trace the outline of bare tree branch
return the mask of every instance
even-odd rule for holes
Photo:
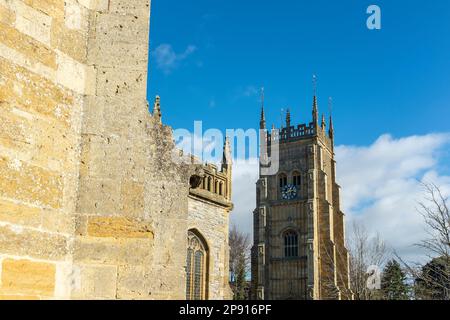
[[[421,266],[417,263],[413,267],[396,254],[397,258],[401,261],[415,281],[416,287],[416,295],[420,295],[423,299],[437,299],[450,300],[450,215],[448,202],[449,198],[444,196],[440,188],[433,183],[422,183],[425,195],[423,201],[418,203],[418,212],[422,215],[425,226],[425,230],[429,238],[423,240],[415,245],[426,250],[431,260],[427,265]]]
[[[230,256],[229,262],[230,272],[230,282],[231,282],[235,297],[235,299],[238,295],[241,299],[244,288],[243,287],[245,284],[245,275],[249,272],[250,266],[250,248],[251,244],[250,242],[249,235],[241,232],[237,229],[236,225],[233,225],[230,232],[229,236]]]
[[[368,275],[367,273],[368,267],[374,265],[381,269],[387,260],[389,253],[385,243],[378,234],[374,237],[370,237],[366,229],[363,225],[354,222],[352,228],[352,233],[348,240],[347,248],[348,248],[350,256],[350,274],[351,288],[354,294],[356,300],[370,300],[374,298],[374,291],[367,289],[367,283]]]

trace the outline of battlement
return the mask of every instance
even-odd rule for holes
[[[231,174],[227,170],[223,168],[220,171],[217,166],[213,164],[202,164],[203,176],[199,185],[197,188],[190,188],[190,195],[196,197],[200,198],[207,201],[215,203],[222,206],[231,207]]]
[[[178,150],[178,155],[181,161],[187,161],[189,164],[198,166],[199,174],[192,177],[191,184],[189,191],[190,196],[196,197],[204,201],[212,202],[228,208],[232,208],[231,199],[231,176],[232,165],[230,159],[230,149],[228,138],[224,144],[222,162],[220,167],[213,163],[202,163],[201,159],[194,155],[190,154],[184,154],[183,150]]]
[[[331,115],[329,121],[329,128],[327,132],[327,126],[324,115],[322,119],[320,126],[318,121],[319,117],[317,98],[315,95],[313,98],[312,113],[312,122],[291,126],[291,116],[289,108],[286,114],[286,125],[280,129],[276,129],[273,126],[271,130],[266,130],[266,123],[264,111],[264,104],[262,105],[260,123],[260,130],[263,130],[266,138],[266,144],[269,149],[274,142],[282,144],[305,139],[317,137],[325,144],[333,150],[334,138],[334,130]],[[264,101],[264,96],[262,96],[262,100]]]
[[[313,122],[307,125],[305,124],[300,124],[296,126],[292,126],[288,128],[286,127],[279,130],[273,130],[267,133],[267,141],[274,141],[285,142],[292,141],[308,137],[313,137],[316,133],[316,129]]]

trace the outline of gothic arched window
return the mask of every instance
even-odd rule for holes
[[[204,241],[197,234],[192,231],[188,231],[188,243],[186,265],[186,300],[203,300],[207,298],[207,272],[208,256],[207,247]]]
[[[291,230],[284,233],[284,253],[285,257],[298,257],[298,235],[295,231]]]
[[[279,177],[279,182],[280,190],[285,186],[287,185],[287,175],[285,174],[280,174]]]
[[[297,187],[299,187],[301,184],[301,174],[297,171],[296,170],[293,174],[293,185]]]
[[[223,193],[223,182],[220,182],[219,185],[219,195],[221,195],[222,197]]]

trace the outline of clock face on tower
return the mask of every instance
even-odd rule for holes
[[[292,185],[287,185],[283,187],[281,194],[283,199],[286,200],[291,200],[296,198],[297,196],[297,190],[296,186]]]

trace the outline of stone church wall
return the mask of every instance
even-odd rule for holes
[[[188,202],[189,208],[189,229],[197,230],[206,239],[208,246],[210,259],[209,264],[209,287],[208,294],[209,298],[214,300],[227,298],[231,298],[231,293],[229,289],[228,282],[229,265],[228,262],[229,251],[228,240],[229,216],[229,211],[221,206],[211,205],[210,203],[191,197]]]
[[[150,0],[0,0],[0,271],[0,298],[27,299],[75,298],[80,299],[184,299],[189,183],[190,175],[201,172],[201,166],[175,164],[172,160],[173,140],[170,128],[161,124],[160,118],[149,114],[146,98]],[[221,290],[213,286],[217,298]]]
[[[70,296],[68,281],[72,268],[75,221],[75,209],[78,185],[81,121],[85,96],[93,89],[88,84],[93,78],[94,68],[87,65],[87,47],[89,14],[94,13],[80,3],[67,1],[76,13],[74,19],[70,19],[69,5],[65,6],[63,1],[34,1],[0,0],[0,185],[0,298],[49,298]]]

